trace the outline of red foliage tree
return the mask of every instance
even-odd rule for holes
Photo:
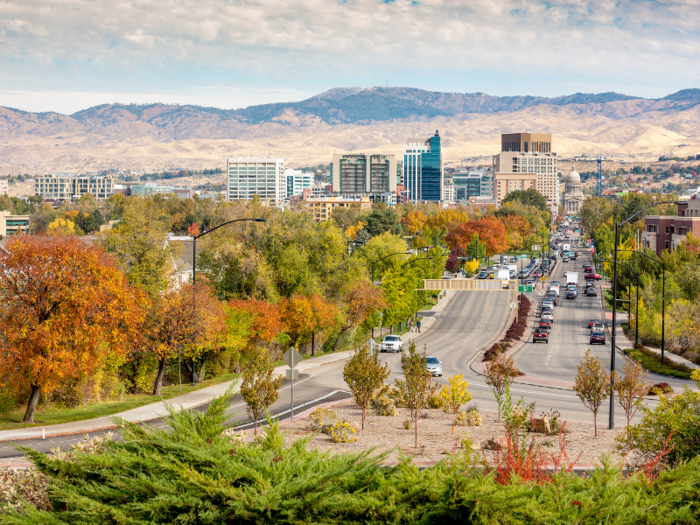
[[[504,225],[499,219],[489,216],[479,219],[458,224],[456,228],[447,235],[446,239],[451,249],[458,247],[465,249],[472,239],[472,235],[476,233],[479,237],[479,241],[486,244],[487,255],[492,255],[504,250],[505,246],[499,246],[499,243],[506,243],[507,239]]]

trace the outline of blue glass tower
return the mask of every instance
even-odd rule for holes
[[[443,190],[444,178],[440,139],[438,130],[435,135],[427,139],[409,139],[406,148],[404,159],[403,181],[408,191],[408,197],[411,202],[426,201],[432,201],[437,202],[443,200]]]

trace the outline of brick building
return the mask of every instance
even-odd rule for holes
[[[695,236],[700,237],[700,201],[698,192],[690,197],[687,204],[678,206],[678,216],[671,216],[649,215],[645,217],[645,225],[642,234],[642,244],[655,250],[658,256],[663,250],[675,248],[685,239],[687,234],[691,231]]]

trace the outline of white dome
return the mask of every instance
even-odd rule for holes
[[[579,173],[573,170],[569,172],[569,173],[565,178],[565,182],[568,183],[580,183],[580,177]]]

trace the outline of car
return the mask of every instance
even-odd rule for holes
[[[553,280],[552,282],[551,280],[551,285],[556,286],[558,287],[560,283],[559,282],[558,280]]]
[[[520,279],[522,279],[526,278],[529,274],[530,273],[524,270],[521,270],[518,275],[519,280]]]
[[[602,277],[598,274],[596,273],[592,275],[593,279],[598,280],[602,279],[600,278]]]
[[[541,315],[541,320],[548,320],[552,322],[554,322],[554,317],[552,313],[550,312],[546,312]]]
[[[577,295],[578,294],[574,291],[573,290],[569,290],[566,295],[566,299],[576,299]]]
[[[591,332],[602,332],[604,331],[604,327],[602,323],[598,322],[599,323],[594,323],[591,327]]]
[[[542,277],[543,274],[541,270],[537,269],[539,270],[535,270],[534,274],[533,272],[533,277],[537,278]]]
[[[512,264],[516,264],[517,262],[517,258],[513,257],[510,258],[510,263]]]
[[[558,284],[550,284],[549,288],[548,290],[552,292],[556,295],[558,296],[560,292],[560,288]]]
[[[589,344],[603,344],[603,346],[606,342],[606,338],[604,332],[593,332],[590,336]]]
[[[592,273],[593,271],[593,270],[592,266],[585,265],[583,268],[584,273]]]
[[[558,300],[556,296],[557,295],[549,294],[547,295],[545,295],[545,299],[551,301],[551,303],[554,305],[552,306],[557,306]]]
[[[380,352],[403,352],[403,341],[399,335],[386,335],[381,343]]]
[[[492,265],[487,268],[487,270],[490,272],[492,272],[498,269],[500,269],[500,265]]]
[[[589,330],[593,325],[598,323],[599,325],[600,321],[597,319],[590,319],[588,325]]]
[[[593,287],[586,289],[586,295],[590,297],[597,297],[597,292],[595,288]]]
[[[428,371],[432,376],[436,376],[440,377],[443,375],[442,370],[441,362],[435,357],[430,356],[426,356],[425,360]]]
[[[548,334],[547,330],[540,328],[534,330],[533,337],[533,343],[539,342],[540,341],[544,341],[546,344],[548,341]]]
[[[523,282],[524,285],[533,285],[534,283],[534,279],[528,278],[530,279],[525,279]]]
[[[562,258],[562,262],[564,263],[568,263],[570,259],[568,258],[570,257],[566,256]]]
[[[489,273],[483,271],[478,274],[477,279],[485,279],[489,278]]]
[[[540,328],[548,329],[551,328],[552,322],[553,321],[549,320],[543,319],[545,320],[540,320],[539,325]]]

